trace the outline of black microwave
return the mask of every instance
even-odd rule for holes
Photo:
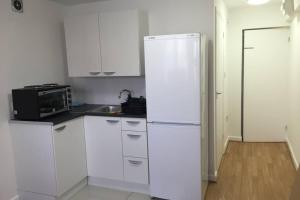
[[[54,115],[60,113],[64,112],[69,111],[72,103],[71,87],[67,85],[49,84],[41,85],[27,86],[20,89],[16,89],[12,90],[13,112],[15,119],[24,120],[37,120]]]

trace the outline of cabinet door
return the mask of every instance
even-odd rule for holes
[[[139,28],[139,15],[138,11],[121,11],[123,12],[118,12],[100,13],[99,17],[100,31],[100,36],[102,56],[102,64],[103,74],[107,76],[137,76],[141,75],[140,54],[140,42],[143,43],[143,41],[140,41]]]
[[[88,176],[95,177],[104,178],[118,180],[123,180],[123,169],[122,146],[121,123],[121,118],[107,117],[99,117],[89,116],[85,118],[85,130],[86,144],[87,156]]]
[[[98,15],[96,12],[96,14],[71,17],[65,18],[65,32],[68,63],[69,76],[73,77],[96,76],[100,75],[101,71],[100,52],[99,30]]]
[[[84,128],[84,124],[83,117],[79,119],[73,120],[66,123],[61,124],[54,127],[54,146],[55,158],[57,174],[57,185],[58,197],[64,193],[82,180],[87,176],[86,157],[85,145]]]

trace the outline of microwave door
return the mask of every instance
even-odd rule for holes
[[[39,101],[40,113],[40,117],[45,117],[68,110],[68,107],[67,94],[65,89],[61,90],[56,90],[44,91],[39,93]]]

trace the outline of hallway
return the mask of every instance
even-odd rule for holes
[[[220,167],[219,174],[218,183],[211,183],[208,188],[206,198],[206,200],[288,200],[290,195],[291,189],[296,175],[296,171],[292,162],[288,147],[285,143],[252,143],[230,142],[224,156]]]

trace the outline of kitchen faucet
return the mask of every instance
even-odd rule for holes
[[[127,89],[122,89],[124,90],[120,91],[119,98],[120,100],[122,98],[122,94],[125,92],[129,93],[128,94],[128,98],[132,97],[133,93],[134,92]]]

